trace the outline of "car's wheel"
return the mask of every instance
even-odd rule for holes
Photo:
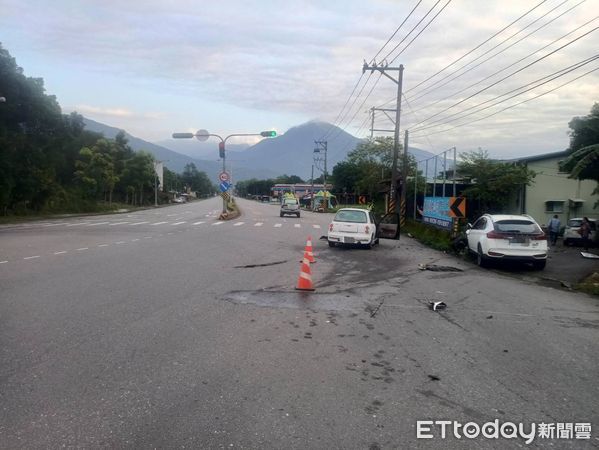
[[[543,270],[546,266],[546,260],[541,260],[537,261],[534,261],[533,264],[533,268],[537,270]]]
[[[375,243],[375,239],[374,234],[371,238],[370,243],[369,241],[366,245],[366,248],[371,249],[374,247]]]
[[[329,248],[330,247],[335,247],[336,243],[331,241],[328,241]]]
[[[488,262],[487,257],[483,254],[481,246],[479,244],[478,249],[476,256],[476,261],[478,266],[482,268],[488,267]]]
[[[297,218],[300,218],[300,213],[298,213],[297,216]]]

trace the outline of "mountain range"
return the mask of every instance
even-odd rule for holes
[[[326,122],[318,121],[311,121],[292,128],[283,134],[273,138],[264,139],[252,146],[227,144],[227,154],[226,165],[233,178],[233,182],[254,178],[261,179],[274,178],[281,175],[297,175],[305,180],[311,179],[315,142],[326,135],[328,143],[327,160],[327,167],[329,174],[337,163],[344,160],[348,154],[361,140],[339,128]],[[218,160],[218,142],[211,140],[202,143],[195,139],[185,140],[168,140],[152,143],[133,136],[124,131],[132,149],[136,151],[143,150],[153,154],[156,159],[165,162],[165,166],[176,172],[182,172],[186,164],[194,163],[199,170],[206,172],[209,178],[217,182],[219,173],[222,169],[222,161]],[[84,117],[86,129],[103,134],[106,138],[114,138],[120,129],[97,122]],[[418,161],[431,157],[431,153],[420,149],[409,147],[409,152],[415,156]],[[314,177],[320,177],[324,162],[319,162],[318,167],[314,167]],[[321,151],[320,157],[325,157]]]

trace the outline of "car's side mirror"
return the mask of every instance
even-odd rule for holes
[[[470,223],[467,224],[467,229],[472,229],[472,224]]]

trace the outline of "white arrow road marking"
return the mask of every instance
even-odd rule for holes
[[[238,222],[233,225],[235,226],[240,226],[244,224],[244,222]]]

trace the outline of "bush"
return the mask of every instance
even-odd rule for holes
[[[420,242],[434,249],[445,251],[451,251],[453,248],[452,244],[453,240],[449,231],[444,230],[433,227],[433,226],[411,220],[407,220],[405,225],[401,231],[405,233],[409,233]]]

